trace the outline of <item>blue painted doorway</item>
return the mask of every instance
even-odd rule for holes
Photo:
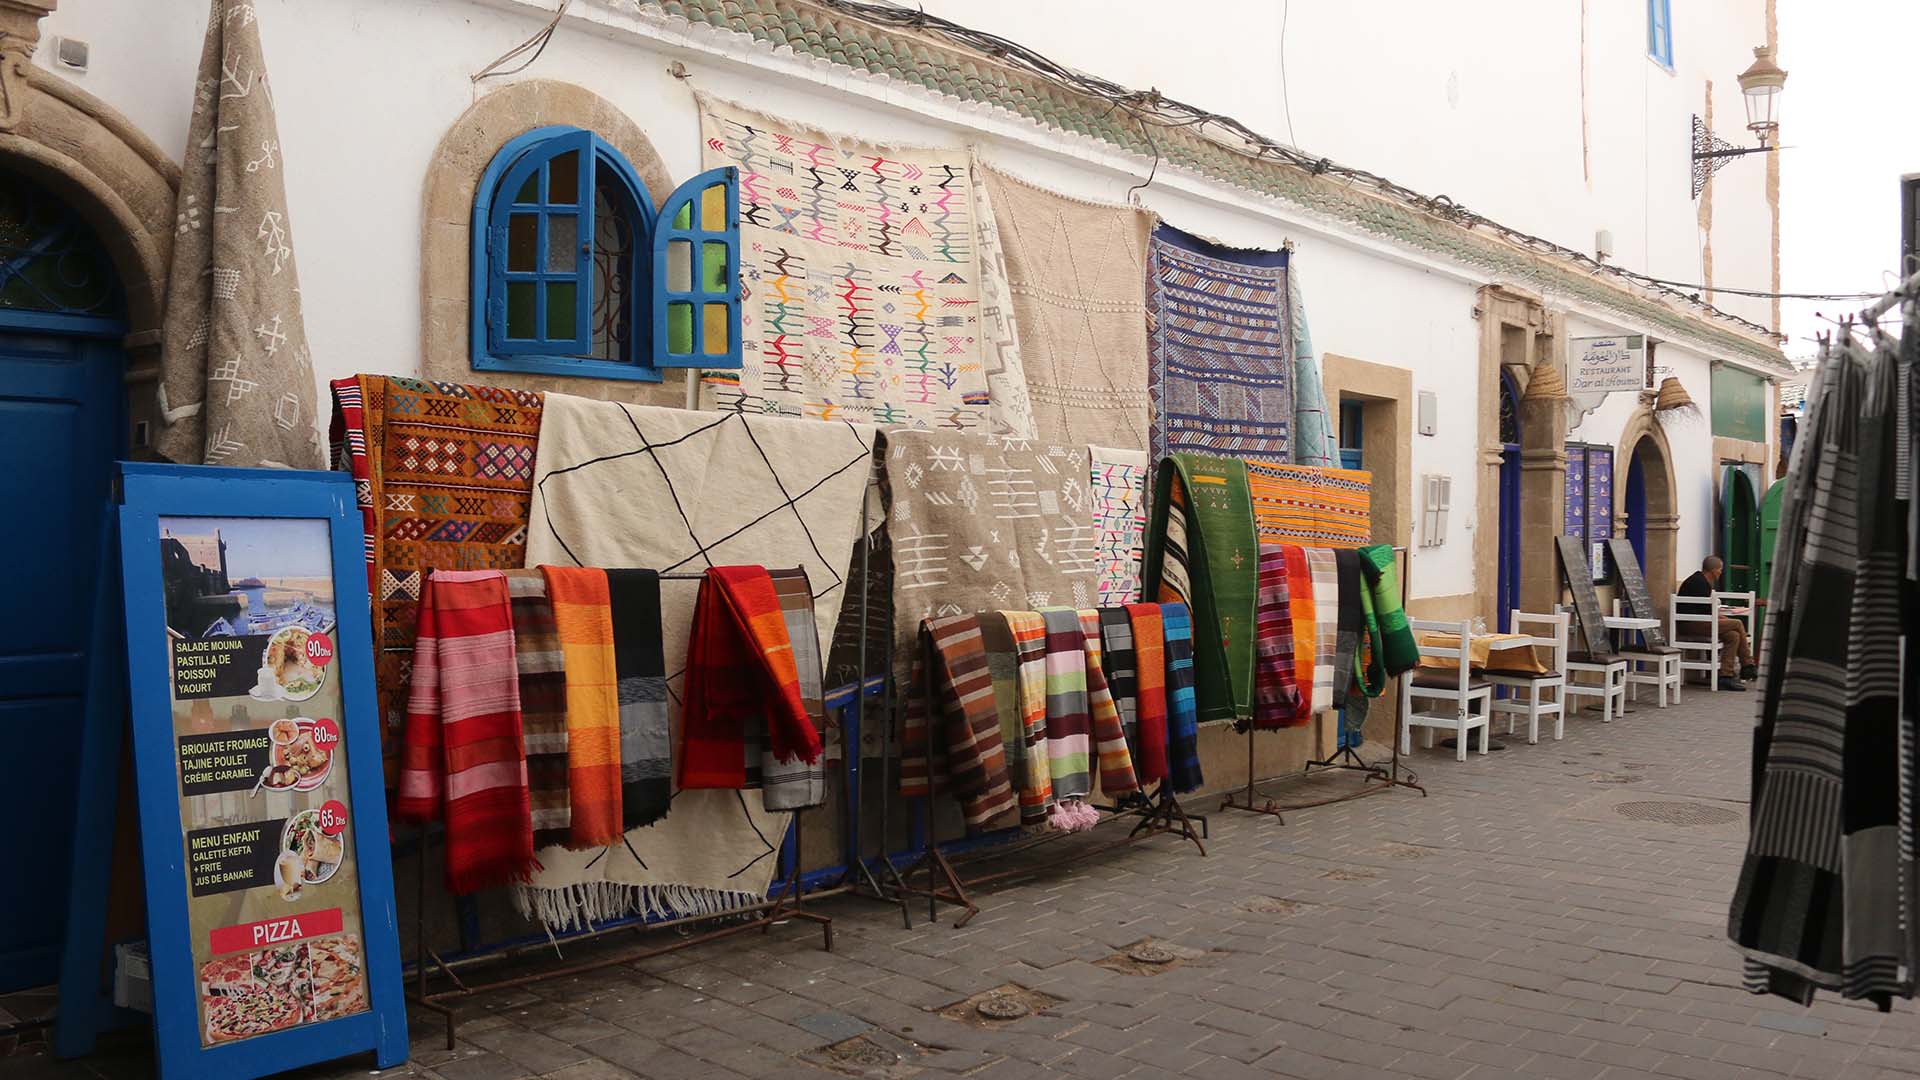
[[[0,818],[20,826],[10,830],[8,871],[0,874],[0,992],[54,982],[66,913],[77,763],[102,513],[108,500],[113,461],[123,453],[125,296],[99,240],[71,210],[19,175],[0,171],[0,503],[11,520],[0,534],[0,562],[10,573],[0,610]],[[111,836],[85,842],[111,844]]]
[[[1519,395],[1512,379],[1503,368],[1500,378],[1499,432],[1502,445],[1498,490],[1498,548],[1496,578],[1496,624],[1501,632],[1509,631],[1510,613],[1518,602],[1520,574],[1520,455]]]

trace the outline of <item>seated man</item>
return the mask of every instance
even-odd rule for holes
[[[1718,634],[1722,647],[1718,687],[1722,690],[1741,691],[1748,689],[1742,679],[1754,679],[1756,671],[1745,625],[1737,618],[1722,616],[1718,624]],[[1703,560],[1700,571],[1689,576],[1677,589],[1679,595],[1706,598],[1715,591],[1723,575],[1724,563],[1719,557],[1709,555]]]

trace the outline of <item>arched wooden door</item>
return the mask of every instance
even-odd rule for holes
[[[0,875],[0,992],[54,982],[66,912],[75,788],[91,613],[101,527],[114,461],[123,452],[125,303],[121,285],[99,240],[71,209],[19,175],[0,170],[0,502],[10,521],[0,533],[0,562],[9,572],[0,603],[0,819],[9,823],[8,867]],[[110,844],[112,837],[93,837],[84,842]]]
[[[1761,562],[1758,500],[1752,482],[1744,470],[1730,466],[1724,471],[1722,500],[1722,557],[1726,564],[1721,588],[1734,592],[1757,591]]]
[[[1520,527],[1521,453],[1519,394],[1512,377],[1503,369],[1500,374],[1499,430],[1502,448],[1499,472],[1498,509],[1497,601],[1496,620],[1499,631],[1509,631],[1510,612],[1517,606],[1520,594],[1521,547]]]
[[[1756,588],[1759,598],[1764,600],[1769,597],[1785,485],[1777,482],[1770,486],[1760,502],[1759,519],[1759,548],[1760,570]]]

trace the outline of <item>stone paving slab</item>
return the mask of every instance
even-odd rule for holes
[[[814,930],[798,924],[467,1003],[452,1052],[435,1017],[414,1017],[414,1061],[387,1074],[454,1080],[602,1080],[615,1077],[1207,1077],[1637,1080],[1706,1080],[1723,1077],[1920,1078],[1920,1029],[1907,1002],[1885,1017],[1870,1007],[1823,998],[1809,1009],[1745,994],[1722,928],[1744,844],[1752,695],[1690,692],[1685,705],[1637,711],[1604,726],[1592,712],[1570,719],[1563,742],[1503,738],[1508,749],[1457,764],[1449,751],[1417,751],[1410,760],[1430,794],[1400,790],[1336,805],[1287,812],[1285,821],[1225,810],[1213,814],[1209,858],[1168,837],[1063,864],[1064,857],[1100,841],[1074,837],[1016,856],[990,852],[976,866],[1035,865],[1036,876],[978,892],[981,915],[957,931],[950,912],[903,930],[897,909],[846,897],[824,902],[836,918],[836,952],[822,952]],[[136,1041],[75,1064],[22,1054],[0,1059],[4,1080],[144,1076],[151,1058]],[[956,1004],[1010,986],[1041,1006],[1018,1020],[983,1022]],[[1123,954],[1147,940],[1178,956],[1154,974]],[[362,1060],[301,1072],[315,1079],[370,1075]]]

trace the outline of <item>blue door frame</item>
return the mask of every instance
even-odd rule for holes
[[[1503,370],[1500,377],[1501,384],[1502,412],[1511,415],[1511,425],[1503,424],[1503,440],[1498,489],[1498,536],[1496,578],[1496,625],[1501,632],[1509,631],[1510,614],[1518,601],[1520,573],[1520,446],[1518,438],[1518,392],[1510,376]]]
[[[74,210],[17,173],[0,168],[0,501],[14,517],[12,529],[0,534],[0,563],[10,570],[8,588],[0,593],[0,814],[13,823],[7,871],[0,871],[0,992],[54,982],[69,911],[69,870],[76,845],[112,846],[111,825],[77,837],[75,822],[84,715],[91,703],[89,657],[98,651],[93,638],[101,543],[115,460],[123,454],[125,295],[106,249]]]
[[[0,992],[47,984],[55,980],[69,903],[68,890],[81,737],[102,516],[109,497],[113,463],[123,450],[124,412],[122,323],[0,308],[0,499],[25,519],[0,538],[0,557],[14,573],[0,611],[0,814],[35,826],[14,831],[13,872],[0,875]]]

